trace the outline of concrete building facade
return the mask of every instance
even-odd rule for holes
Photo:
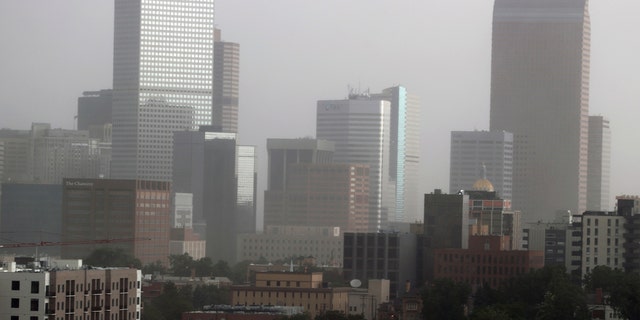
[[[417,235],[406,233],[344,233],[344,257],[343,270],[345,280],[357,279],[365,283],[370,279],[390,279],[390,299],[396,299],[404,289],[403,285],[407,281],[414,284],[416,280],[416,265]]]
[[[177,1],[117,0],[115,6],[113,76],[113,148],[112,177],[119,179],[137,179],[170,181],[172,176],[173,142],[173,132],[212,124],[212,109],[214,58],[214,1]]]
[[[576,215],[586,210],[587,186],[588,132],[590,53],[590,21],[587,0],[545,0],[537,1],[515,0],[497,0],[494,5],[493,22],[491,80],[490,128],[493,132],[503,130],[514,133],[513,206],[523,212],[525,221],[549,220],[557,210],[569,210]]]
[[[91,126],[101,126],[112,122],[113,91],[109,89],[105,89],[97,91],[87,91],[83,92],[81,97],[78,98],[77,109],[77,130],[89,130]]]
[[[601,116],[589,116],[589,123],[588,166],[587,189],[587,210],[592,211],[607,211],[611,210],[610,203],[610,181],[611,159],[611,133],[609,120]]]
[[[323,285],[322,272],[304,273],[282,272],[261,272],[256,274],[255,284],[251,286],[231,286],[231,305],[243,305],[247,306],[254,305],[297,306],[301,307],[313,318],[324,311],[333,310],[348,313],[348,295],[351,288],[331,288]]]
[[[451,137],[450,174],[449,179],[450,193],[455,193],[461,190],[469,190],[478,179],[484,178],[490,180],[500,198],[510,200],[512,196],[513,172],[513,134],[503,131],[452,131]]]
[[[300,257],[313,257],[317,265],[326,266],[342,266],[343,250],[343,235],[340,227],[324,227],[277,225],[266,225],[263,234],[239,234],[237,244],[237,256],[239,261],[257,261],[263,258],[271,262],[281,261],[288,263],[292,260],[297,264]]]
[[[222,41],[220,29],[215,29],[214,38],[213,93],[212,125],[217,128],[222,132],[234,133],[238,132],[239,92],[239,80],[240,48],[238,43]]]

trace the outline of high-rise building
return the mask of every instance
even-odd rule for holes
[[[451,194],[443,194],[440,189],[436,189],[433,193],[424,195],[424,221],[423,244],[423,280],[430,281],[434,280],[434,274],[435,250],[447,248],[467,249],[469,241],[469,195],[461,193]]]
[[[2,179],[6,182],[18,182],[29,183],[33,181],[32,176],[29,171],[28,165],[30,157],[30,132],[27,130],[22,130],[0,129],[0,140],[4,145],[4,173]]]
[[[607,211],[611,209],[609,204],[610,170],[611,159],[610,156],[611,151],[610,148],[611,135],[609,121],[605,118],[601,116],[589,116],[589,123],[588,165],[587,190],[587,210],[596,211]]]
[[[333,162],[333,154],[335,150],[335,145],[331,142],[326,140],[310,139],[267,139],[268,163],[268,190],[273,191],[282,191],[286,189],[287,178],[288,174],[288,167],[292,164],[301,163],[324,164],[328,164]]]
[[[590,48],[590,22],[588,10],[588,0],[495,0],[493,22],[490,127],[492,131],[505,130],[514,134],[513,207],[522,210],[524,220],[547,220],[558,210],[571,210],[574,214],[582,212],[586,209]]]
[[[393,299],[401,296],[405,282],[416,283],[416,259],[417,235],[408,233],[372,232],[370,233],[344,233],[344,261],[343,266],[344,276],[346,280],[358,279],[365,282],[370,279],[390,279],[390,298]]]
[[[113,94],[112,90],[104,89],[106,90],[94,91],[87,91],[83,92],[83,96],[78,98],[77,115],[77,130],[89,130],[91,126],[102,126],[112,122],[112,100]]]
[[[375,231],[385,229],[390,216],[395,217],[395,183],[390,176],[390,127],[390,102],[385,100],[372,98],[367,95],[353,94],[347,100],[331,100],[317,101],[317,121],[316,132],[317,138],[332,141],[335,145],[334,162],[339,163],[365,164],[369,166],[370,179],[369,202],[370,206],[369,223],[369,231]]]
[[[167,266],[169,251],[169,234],[171,226],[171,214],[170,183],[158,181],[96,179],[63,179],[62,208],[62,242],[100,240],[104,239],[137,240],[110,244],[122,248],[125,252],[139,258],[144,265],[159,261]],[[77,259],[86,257],[101,244],[94,245],[66,245],[61,247],[62,257]]]
[[[390,215],[390,221],[411,222],[422,221],[422,197],[419,191],[420,149],[420,108],[418,98],[408,92],[402,85],[384,89],[380,94],[371,94],[372,98],[390,101],[390,177],[395,183],[396,188],[395,203],[395,215]]]
[[[170,181],[172,177],[173,141],[173,132],[212,123],[212,112],[214,44],[214,1],[116,0],[115,7],[113,93],[113,156],[111,173],[113,178],[156,180]]]
[[[214,68],[213,74],[214,78],[213,97],[213,120],[212,125],[221,132],[234,133],[238,132],[239,87],[239,61],[240,47],[238,43],[222,41],[220,29],[215,29],[214,41]]]
[[[244,146],[238,145],[236,148],[236,162],[235,166],[236,174],[237,191],[236,198],[236,219],[237,233],[255,233],[257,228],[256,223],[256,211],[257,207],[256,203],[257,191],[257,155],[255,146]]]
[[[455,193],[461,190],[469,190],[479,178],[484,178],[492,182],[493,186],[499,197],[510,200],[512,195],[513,148],[513,134],[502,131],[491,132],[487,131],[452,131],[451,136],[450,177],[449,181],[450,193]]]

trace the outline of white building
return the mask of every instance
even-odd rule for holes
[[[601,116],[589,116],[589,135],[588,158],[587,195],[587,210],[602,211],[612,210],[609,203],[611,158],[611,133],[609,120]]]
[[[113,144],[112,177],[170,181],[172,177],[172,166],[173,132],[188,129],[200,125],[212,125],[213,66],[214,54],[214,1],[115,0],[115,8],[113,94]]]
[[[495,190],[500,198],[511,200],[512,194],[513,152],[513,134],[503,131],[452,131],[451,136],[450,167],[450,175],[449,182],[451,195],[461,190],[469,190],[478,179],[485,178],[492,182]]]
[[[173,228],[184,228],[193,229],[193,194],[189,193],[175,193],[173,202],[174,206],[174,211]]]
[[[317,117],[316,134],[317,138],[331,141],[335,143],[335,150],[333,159],[334,163],[344,163],[365,164],[369,165],[370,179],[370,189],[369,201],[370,205],[369,228],[372,232],[386,228],[387,223],[391,217],[395,220],[395,208],[396,198],[395,181],[391,180],[390,172],[391,112],[390,102],[382,99],[373,99],[366,95],[352,95],[346,100],[322,100],[317,102]]]
[[[598,212],[586,211],[582,217],[582,275],[586,275],[596,266],[607,266],[613,269],[623,269],[625,260],[623,256],[625,252],[624,246],[625,240],[623,236],[625,232],[624,227],[626,220],[625,216],[620,215],[616,212]]]

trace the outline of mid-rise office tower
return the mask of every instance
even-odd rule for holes
[[[481,178],[491,181],[494,188],[500,198],[511,200],[512,194],[513,148],[513,134],[503,131],[452,131],[451,136],[450,177],[450,193],[456,193],[460,190],[470,190],[476,181]]]
[[[559,209],[569,210],[573,213],[581,213],[586,209],[587,176],[590,38],[590,24],[587,0],[495,0],[493,24],[490,127],[492,131],[503,130],[514,133],[514,159],[513,208],[521,209],[525,220],[544,220],[552,216]]]
[[[238,125],[239,91],[239,61],[240,47],[238,43],[228,42],[221,40],[221,31],[215,28],[214,57],[214,75],[213,108],[213,126],[222,132],[237,133]]]
[[[214,0],[188,1],[148,0],[115,0],[113,96],[113,142],[112,177],[158,180],[171,180],[173,132],[201,125],[212,125],[213,68],[214,54]]]
[[[390,101],[390,177],[395,183],[396,188],[395,203],[395,214],[389,217],[391,221],[414,222],[422,219],[422,195],[419,190],[420,146],[420,129],[419,125],[420,111],[418,98],[410,94],[404,86],[397,86],[385,89],[379,94],[371,94],[372,98]]]
[[[85,91],[82,96],[78,98],[77,115],[77,130],[90,130],[90,126],[102,126],[112,122],[112,90],[106,89],[98,91]]]
[[[353,94],[346,100],[332,100],[318,101],[317,108],[317,121],[316,132],[317,138],[331,141],[335,143],[334,162],[339,163],[364,164],[369,165],[370,182],[369,195],[370,212],[369,217],[369,231],[375,231],[386,228],[389,215],[395,213],[395,184],[390,177],[390,101],[372,98],[367,95]]]
[[[610,161],[610,147],[611,135],[609,121],[605,118],[601,116],[589,116],[589,123],[588,165],[587,192],[587,210],[596,211],[606,211],[610,210],[609,203]]]

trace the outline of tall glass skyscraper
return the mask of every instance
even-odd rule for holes
[[[404,86],[396,86],[385,89],[380,93],[371,95],[371,99],[382,99],[390,102],[390,177],[395,183],[395,213],[389,216],[389,221],[411,222],[422,221],[423,200],[419,188],[420,152],[420,134],[419,130],[420,108],[418,98],[408,92]]]
[[[386,228],[390,213],[395,214],[395,184],[390,177],[390,102],[380,99],[373,99],[366,95],[351,95],[349,100],[331,100],[317,101],[317,119],[316,132],[317,138],[331,141],[335,143],[334,163],[369,164],[370,181],[369,194],[370,213],[369,218],[369,230],[373,232]]]
[[[513,208],[523,211],[523,221],[551,220],[557,210],[568,210],[577,215],[586,209],[590,48],[590,23],[587,0],[496,0],[494,8],[492,50],[490,123],[491,131],[508,131],[514,134]]]
[[[185,0],[181,1],[159,0],[115,0],[113,99],[113,142],[112,177],[157,180],[170,180],[172,176],[172,146],[173,132],[201,125],[212,125],[213,64],[214,58],[214,0]]]

